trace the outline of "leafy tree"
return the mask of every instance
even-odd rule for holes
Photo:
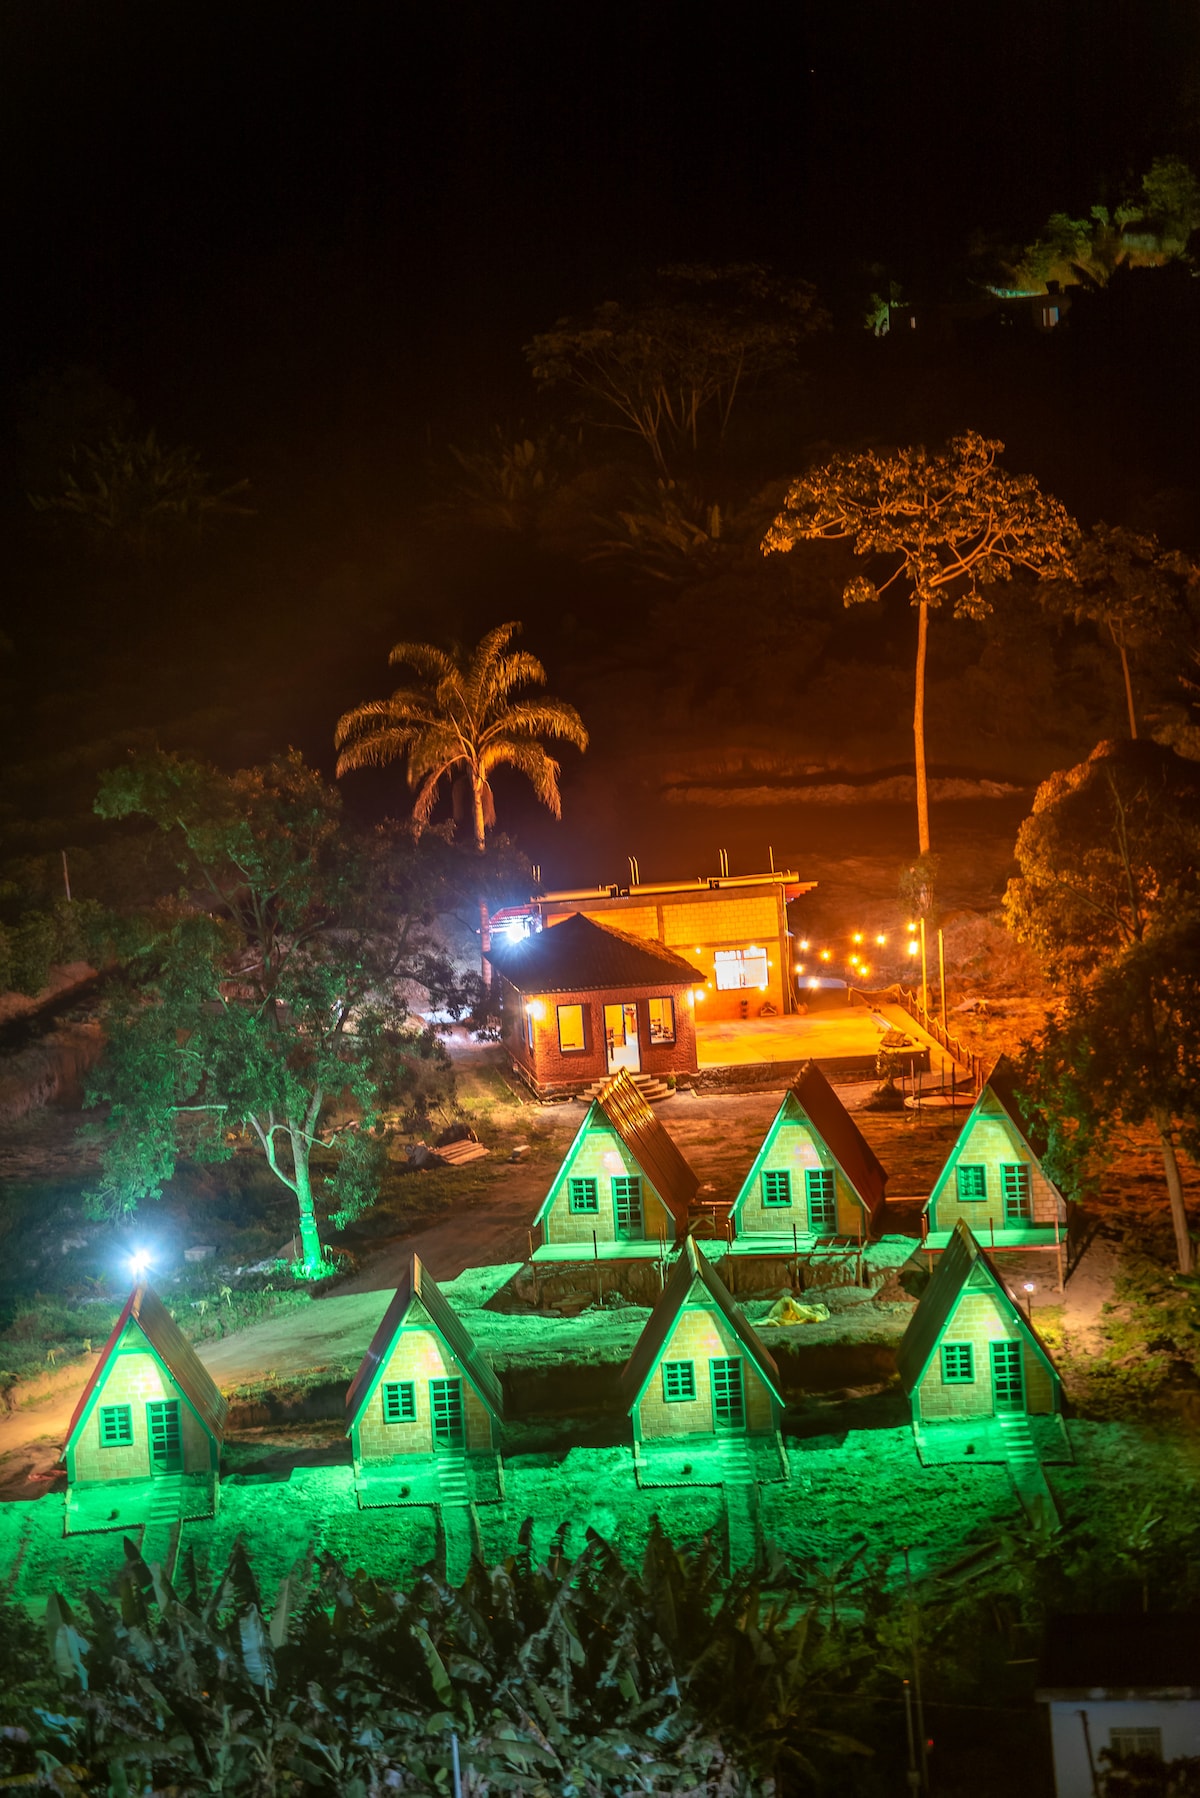
[[[90,1084],[89,1103],[108,1102],[108,1120],[96,1133],[102,1142],[102,1179],[92,1203],[117,1215],[160,1193],[182,1150],[204,1160],[226,1160],[240,1139],[258,1145],[272,1173],[295,1197],[304,1270],[315,1274],[323,1263],[315,1206],[319,1196],[344,1220],[372,1201],[381,1149],[381,1111],[419,1077],[422,1064],[445,1066],[444,1054],[428,1030],[411,1022],[405,997],[411,982],[426,988],[437,1006],[460,1007],[467,1000],[427,934],[439,892],[430,862],[400,829],[353,835],[342,822],[339,796],[294,754],[231,776],[160,752],[112,772],[103,781],[96,809],[107,819],[145,818],[170,840],[181,879],[179,896],[118,925],[112,942],[120,957],[107,1008],[105,1056]]]
[[[1076,1184],[1122,1128],[1150,1123],[1159,1139],[1180,1270],[1190,1272],[1193,1257],[1178,1161],[1177,1141],[1194,1154],[1200,1149],[1200,766],[1151,741],[1099,745],[1087,762],[1053,776],[1040,787],[1015,849],[1020,873],[1009,885],[1004,901],[1008,924],[1040,957],[1066,994],[1060,1013],[1050,1019],[1027,1068],[1037,1096],[1057,1122],[1053,1141],[1061,1168]]]
[[[153,429],[138,437],[113,431],[94,445],[79,444],[73,454],[73,468],[63,472],[61,489],[52,494],[30,496],[36,510],[64,515],[80,523],[99,546],[125,550],[143,561],[182,534],[201,535],[219,517],[250,512],[239,499],[249,484],[244,480],[215,491],[195,449],[185,446],[168,449],[160,445]]]
[[[1154,535],[1099,523],[1072,547],[1070,580],[1051,582],[1048,595],[1050,603],[1078,619],[1087,619],[1106,630],[1118,652],[1122,670],[1131,738],[1139,736],[1129,655],[1165,646],[1189,620],[1186,593],[1200,582],[1200,567],[1178,552],[1164,551]]]
[[[878,579],[859,574],[843,588],[844,605],[877,600],[897,582],[907,582],[918,619],[913,730],[915,750],[919,848],[922,857],[931,852],[925,744],[925,683],[929,611],[949,602],[956,618],[982,619],[993,607],[987,590],[1023,569],[1042,576],[1068,567],[1067,544],[1076,527],[1058,500],[1042,493],[1033,477],[1008,475],[996,466],[1004,444],[969,431],[932,456],[924,447],[836,457],[791,483],[784,507],[763,540],[763,552],[790,551],[799,541],[847,540],[855,555],[883,565]]]
[[[637,437],[649,449],[656,471],[665,481],[680,450],[698,451],[702,433],[712,429],[722,440],[738,397],[764,377],[792,365],[799,344],[829,323],[809,283],[779,280],[758,264],[680,265],[659,270],[659,288],[647,299],[634,303],[604,302],[585,319],[562,318],[552,329],[536,335],[524,351],[534,377],[543,388],[562,388],[580,395],[589,420]]]
[[[521,688],[543,685],[547,677],[542,663],[529,652],[508,650],[521,625],[513,621],[491,630],[471,652],[446,652],[431,644],[399,643],[390,651],[389,663],[413,669],[421,684],[397,689],[388,699],[368,702],[341,717],[335,731],[338,777],[351,771],[406,758],[409,789],[415,791],[411,820],[418,835],[428,822],[443,782],[450,781],[456,820],[468,820],[475,851],[482,856],[495,815],[490,781],[495,768],[509,765],[524,775],[552,815],[560,818],[559,766],[539,739],[565,739],[585,751],[589,736],[575,707],[556,699],[519,697]],[[487,899],[480,898],[481,946],[486,981],[489,940]]]
[[[1190,236],[1200,225],[1200,181],[1185,161],[1177,157],[1155,158],[1141,184],[1142,216],[1155,227],[1164,252],[1177,254],[1185,250]]]

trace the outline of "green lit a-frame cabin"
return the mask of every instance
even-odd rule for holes
[[[783,1406],[777,1365],[690,1235],[621,1375],[621,1398],[631,1417],[639,1470],[663,1470],[685,1450],[686,1473],[698,1468],[701,1484],[706,1464],[716,1480],[724,1446],[756,1438],[773,1448],[778,1478],[782,1454],[780,1428]]]
[[[823,1238],[873,1236],[882,1212],[887,1174],[817,1064],[809,1060],[786,1093],[732,1207],[731,1222],[739,1252],[809,1246]]]
[[[652,1257],[662,1244],[671,1244],[686,1231],[689,1207],[700,1185],[696,1175],[626,1071],[621,1070],[608,1080],[589,1108],[534,1221],[543,1238],[533,1255],[536,1261]]]
[[[1066,1205],[1061,1193],[1042,1170],[1036,1124],[1016,1095],[1012,1065],[1002,1056],[989,1075],[936,1181],[926,1207],[927,1248],[944,1249],[959,1220],[992,1249],[1008,1249],[1053,1244],[1066,1221]]]
[[[911,1401],[914,1425],[974,1422],[988,1418],[1053,1414],[1061,1408],[1061,1382],[1047,1351],[967,1225],[959,1221],[939,1259],[902,1340],[897,1360],[901,1382]]]
[[[503,1394],[495,1372],[418,1256],[414,1254],[348,1391],[346,1417],[360,1507],[498,1496],[500,1428],[503,1416]]]
[[[211,1508],[228,1406],[194,1350],[151,1288],[140,1284],[130,1295],[82,1393],[70,1422],[64,1451],[68,1480],[68,1529],[102,1527],[87,1518],[102,1511],[109,1494],[114,1498],[113,1517],[119,1519],[129,1487],[173,1476],[191,1476],[187,1486],[204,1488],[182,1507],[196,1515]]]

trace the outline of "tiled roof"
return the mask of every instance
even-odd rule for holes
[[[111,1359],[130,1324],[137,1325],[216,1440],[221,1441],[229,1405],[192,1347],[150,1286],[140,1285],[131,1293],[80,1396],[69,1424],[66,1441],[70,1442]]]
[[[626,1409],[631,1409],[643,1393],[683,1308],[699,1282],[699,1302],[710,1302],[722,1315],[778,1402],[782,1404],[778,1366],[744,1316],[721,1279],[698,1248],[690,1235],[684,1241],[682,1252],[620,1376],[621,1397]]]
[[[414,1253],[348,1390],[346,1400],[346,1420],[348,1429],[355,1423],[370,1392],[377,1373],[389,1357],[396,1336],[414,1303],[419,1301],[481,1399],[498,1421],[503,1417],[503,1394],[497,1375],[460,1318],[418,1256]]]
[[[982,1284],[990,1286],[996,1298],[1035,1349],[1056,1382],[1058,1377],[1046,1350],[1033,1327],[1009,1293],[991,1261],[966,1224],[960,1219],[939,1259],[906,1330],[897,1355],[897,1367],[903,1387],[910,1395],[921,1381],[962,1292],[977,1270],[984,1276]]]
[[[594,990],[681,987],[703,983],[705,975],[659,942],[626,934],[577,913],[511,946],[494,946],[488,957],[509,983],[525,994]]]

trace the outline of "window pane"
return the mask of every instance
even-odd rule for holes
[[[694,1364],[689,1361],[663,1362],[663,1377],[664,1399],[669,1402],[682,1402],[694,1399],[696,1395]]]
[[[382,1386],[382,1400],[384,1421],[390,1423],[415,1421],[416,1417],[415,1387],[413,1382],[388,1382]]]
[[[787,1207],[791,1205],[790,1173],[785,1170],[765,1170],[762,1176],[763,1198],[764,1207]]]
[[[100,1408],[99,1417],[100,1439],[101,1446],[112,1446],[129,1445],[133,1443],[132,1415],[131,1406],[108,1406]]]
[[[982,1165],[968,1165],[960,1164],[958,1168],[958,1194],[960,1201],[982,1201],[986,1199],[986,1167]]]
[[[674,1002],[670,996],[648,999],[649,1021],[649,1034],[651,1043],[674,1044],[675,1037]]]
[[[1110,1733],[1110,1745],[1113,1756],[1119,1759],[1131,1756],[1150,1756],[1162,1760],[1162,1733],[1160,1727],[1131,1725],[1111,1728]]]
[[[768,983],[768,970],[766,950],[755,945],[743,950],[717,950],[714,955],[714,970],[717,988],[721,990],[748,988],[765,988]]]
[[[574,1177],[569,1180],[568,1192],[570,1212],[598,1213],[598,1181],[593,1177]]]
[[[973,1364],[973,1346],[968,1343],[957,1344],[949,1343],[943,1345],[941,1353],[943,1380],[947,1383],[972,1383],[974,1379]]]
[[[810,1231],[817,1234],[827,1234],[836,1232],[837,1221],[836,1214],[835,1180],[832,1170],[806,1170],[806,1189]]]
[[[585,1050],[584,1021],[584,1007],[580,1004],[573,1005],[561,1005],[557,1007],[558,1029],[560,1050],[564,1053],[576,1053]]]
[[[1032,1218],[1031,1181],[1028,1165],[1002,1165],[1001,1173],[1005,1221],[1026,1221]]]

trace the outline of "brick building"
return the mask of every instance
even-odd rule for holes
[[[783,1408],[777,1364],[746,1320],[721,1280],[690,1236],[621,1376],[621,1398],[631,1417],[636,1450],[677,1447],[684,1437],[698,1450],[731,1437],[778,1437]]]
[[[1052,1243],[1066,1221],[1067,1211],[1063,1196],[1042,1170],[1039,1151],[1043,1147],[1036,1122],[1017,1098],[1012,1065],[1001,1056],[986,1081],[934,1185],[925,1210],[929,1247],[942,1248],[959,1220],[991,1246],[1008,1248]]]
[[[130,1295],[82,1393],[69,1424],[64,1453],[71,1496],[108,1483],[143,1481],[178,1475],[216,1475],[228,1406],[194,1350],[151,1288],[140,1284]]]
[[[703,975],[687,961],[662,946],[598,924],[579,914],[506,946],[494,946],[489,956],[499,975],[503,1039],[515,1069],[541,1097],[574,1093],[622,1069],[658,1078],[693,1076],[697,1069],[693,992],[703,984]]]
[[[779,1235],[789,1248],[794,1241],[812,1242],[836,1236],[869,1237],[876,1233],[883,1207],[887,1174],[815,1061],[808,1061],[786,1093],[731,1209],[731,1226],[737,1237]]]
[[[498,1454],[504,1397],[493,1369],[417,1255],[413,1255],[346,1395],[346,1420],[360,1505],[427,1502],[442,1490],[447,1478],[461,1481],[465,1465],[471,1464],[477,1481],[498,1480]]]
[[[902,1384],[911,1400],[914,1424],[971,1421],[991,1416],[1048,1415],[1061,1409],[1061,1382],[1045,1347],[969,1229],[960,1220],[941,1255],[902,1340],[897,1362]]]
[[[627,1073],[620,1071],[607,1082],[587,1112],[533,1223],[543,1237],[533,1259],[558,1260],[652,1255],[686,1233],[690,1205],[699,1187],[698,1177]]]

